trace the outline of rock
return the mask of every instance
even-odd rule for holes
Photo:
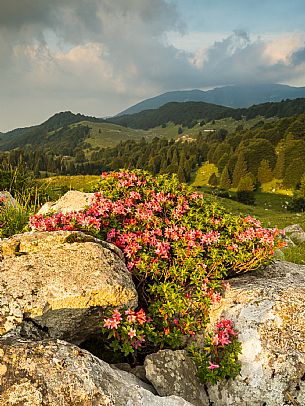
[[[158,394],[162,396],[175,395],[180,396],[194,405],[201,406],[209,405],[209,401],[204,388],[196,374],[197,372],[197,368],[188,356],[186,351],[182,350],[173,351],[171,350],[162,350],[158,352],[147,356],[144,363],[147,378],[152,383]]]
[[[125,265],[121,251],[115,246],[86,235],[82,232],[59,231],[55,232],[32,232],[18,235],[0,242],[0,249],[2,256],[0,263],[0,336],[19,326],[19,332],[28,337],[32,337],[31,333],[41,333],[43,337],[59,338],[75,343],[79,343],[99,331],[99,324],[107,307],[120,307],[124,306],[133,307],[137,306],[137,293],[130,274]]]
[[[303,243],[305,240],[305,232],[303,231],[297,231],[290,234],[290,238],[294,243],[298,245]]]
[[[146,376],[146,374],[145,367],[142,365],[138,365],[134,367],[127,363],[115,363],[117,364],[112,364],[111,366],[120,370],[125,371],[134,375],[138,378],[144,382],[149,384],[150,383]]]
[[[18,207],[18,206],[17,202],[10,193],[11,192],[5,191],[0,191],[0,207],[2,206],[6,208],[11,207],[15,208],[16,210]]]
[[[10,339],[1,338],[0,343],[0,405],[5,406],[19,405],[30,406],[55,405],[102,406],[143,406],[147,405],[154,406],[191,406],[191,404],[181,398],[175,396],[167,397],[160,397],[143,388],[141,382],[132,375],[115,370],[106,363],[89,353],[75,346],[59,340],[29,341],[16,338]]]
[[[94,196],[94,193],[86,193],[74,190],[73,191],[69,191],[61,197],[58,201],[54,202],[48,202],[43,205],[38,212],[38,214],[46,214],[52,212],[59,212],[66,213],[72,211],[79,211],[83,210],[88,206],[89,206]]]
[[[288,234],[295,232],[302,232],[304,231],[300,225],[298,224],[292,224],[294,225],[290,225],[285,228],[284,229],[285,233],[289,233]]]
[[[266,269],[250,273],[235,279],[230,280],[231,290],[227,291],[220,305],[211,312],[211,326],[222,317],[232,320],[239,333],[239,339],[242,344],[242,353],[240,357],[241,367],[241,374],[234,380],[224,381],[213,386],[208,385],[208,393],[211,402],[218,406],[275,406],[293,404],[290,399],[295,399],[297,405],[305,405],[305,266],[296,265],[291,263],[278,261]]]

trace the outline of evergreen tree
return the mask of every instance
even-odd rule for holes
[[[237,200],[242,203],[251,205],[255,203],[254,188],[255,190],[254,178],[252,174],[248,173],[240,179],[237,190]]]
[[[178,173],[177,174],[180,182],[186,183],[187,179],[186,178],[185,173],[182,167],[180,165],[178,171]]]
[[[229,173],[228,168],[226,165],[221,175],[220,181],[220,185],[222,189],[229,190],[231,187],[231,181]]]
[[[218,180],[216,175],[215,172],[213,172],[209,179],[208,184],[211,186],[216,187],[218,184]]]
[[[270,167],[270,164],[268,160],[263,159],[260,164],[259,168],[258,169],[258,173],[257,177],[260,184],[266,183],[272,180],[273,176],[272,171]]]
[[[281,148],[278,154],[276,164],[274,170],[274,178],[277,179],[283,179],[285,170],[285,153],[284,148]]]
[[[247,166],[245,160],[243,152],[239,153],[238,157],[233,173],[232,185],[234,188],[238,187],[240,180],[247,175]]]

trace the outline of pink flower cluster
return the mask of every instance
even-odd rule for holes
[[[276,236],[283,233],[279,230],[275,228],[273,229],[265,229],[259,226],[260,227],[253,228],[255,227],[250,227],[245,230],[245,231],[240,233],[236,235],[237,239],[241,242],[248,241],[252,241],[256,239],[261,243],[263,244],[267,244],[268,246],[273,247],[274,245],[274,240]]]
[[[230,320],[226,319],[222,319],[222,320],[217,323],[216,322],[214,333],[215,331],[215,335],[213,337],[212,342],[214,346],[218,346],[219,345],[223,346],[227,345],[231,343],[231,336],[235,337],[237,334],[233,328],[232,326],[232,322]]]
[[[120,325],[125,325],[125,321],[126,321],[134,326],[127,326],[128,330],[127,335],[133,348],[138,349],[145,341],[145,335],[140,333],[138,337],[137,325],[142,326],[151,321],[152,321],[150,317],[148,317],[143,309],[138,310],[140,311],[135,311],[131,309],[125,310],[125,315],[122,315],[119,311],[115,310],[110,318],[105,318],[104,321],[103,327],[108,329],[117,330],[119,329]],[[119,338],[119,332],[115,332],[117,338]]]

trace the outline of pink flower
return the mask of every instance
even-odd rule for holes
[[[134,311],[130,309],[126,311],[125,312],[125,313],[127,316],[128,321],[131,323],[136,322],[137,318]]]
[[[209,360],[209,364],[210,364],[208,368],[212,370],[215,369],[219,368],[219,365],[215,364],[210,361]]]
[[[136,318],[139,324],[142,325],[146,323],[147,321],[146,314],[144,310],[142,309],[141,309],[137,312],[136,313]]]
[[[121,313],[116,310],[115,310],[112,315],[112,318],[119,321],[122,320]]]
[[[118,325],[120,324],[120,320],[118,320],[111,318],[107,318],[109,319],[104,319],[104,323],[103,327],[110,329],[117,329]]]
[[[128,333],[128,335],[131,339],[132,338],[136,336],[136,330],[131,328]]]

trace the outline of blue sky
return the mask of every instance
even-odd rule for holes
[[[27,0],[0,0],[0,132],[21,126],[42,122],[55,112],[67,110],[100,117],[114,114],[141,100],[171,90],[200,88],[204,89],[231,84],[250,83],[282,83],[305,87],[305,0],[267,0],[263,1],[235,0]]]
[[[190,30],[195,31],[205,31],[209,32],[230,31],[241,29],[260,34],[266,32],[282,32],[300,30],[304,30],[305,2],[302,0],[259,0],[257,1],[249,0],[178,0],[174,2],[186,21]]]

